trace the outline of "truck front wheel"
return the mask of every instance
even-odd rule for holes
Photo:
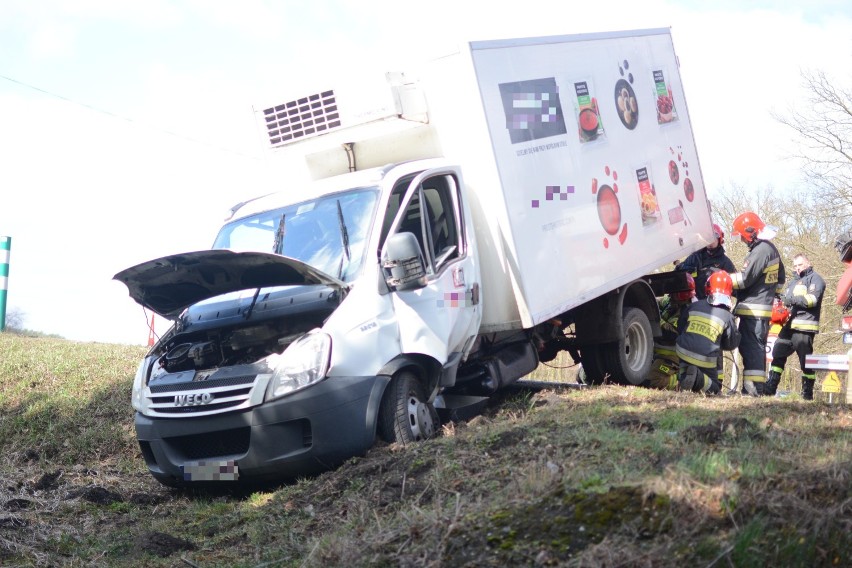
[[[385,441],[392,443],[399,443],[404,445],[433,437],[437,432],[440,422],[436,411],[433,405],[427,401],[424,386],[411,371],[402,371],[390,381],[385,392],[380,406],[379,415],[380,434]]]
[[[647,316],[641,309],[633,307],[626,307],[623,311],[622,327],[623,333],[619,341],[604,345],[604,362],[607,369],[612,375],[614,380],[623,384],[640,385],[646,381],[653,361],[653,336],[651,326]]]

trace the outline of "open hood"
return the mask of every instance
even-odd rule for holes
[[[119,272],[112,278],[126,284],[131,298],[141,305],[164,317],[172,319],[188,307],[200,301],[227,293],[249,289],[277,286],[322,284],[346,289],[346,283],[295,259],[270,253],[254,252],[236,252],[228,250],[206,250],[172,255],[146,262]]]

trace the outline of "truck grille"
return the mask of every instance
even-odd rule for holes
[[[200,416],[221,413],[248,407],[252,392],[255,387],[256,374],[247,376],[227,377],[222,379],[150,386],[147,392],[149,416],[171,417],[191,415]],[[267,381],[259,381],[260,388],[265,388]]]
[[[202,383],[193,381],[184,383],[167,385],[158,385],[150,387],[151,393],[154,394],[166,392],[173,392],[191,390],[197,390],[202,386],[206,389],[217,387],[239,386],[243,385],[250,384],[255,380],[255,375],[250,376],[232,377],[222,379],[205,381]]]
[[[188,459],[193,460],[245,454],[249,450],[251,430],[248,426],[237,429],[171,438],[165,441]]]

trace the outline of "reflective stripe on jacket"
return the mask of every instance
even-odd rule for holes
[[[819,320],[824,292],[826,286],[822,277],[814,271],[812,267],[808,267],[802,274],[796,276],[789,282],[784,291],[783,298],[784,304],[790,307],[792,315],[789,325],[793,330],[817,333],[819,329]]]
[[[780,293],[786,280],[784,266],[776,247],[769,241],[758,240],[750,245],[750,251],[744,261],[743,270],[731,275],[734,290],[738,301],[733,312],[736,316],[768,319],[771,315],[773,301],[776,294]]]
[[[732,350],[739,345],[740,335],[736,327],[734,317],[727,309],[711,305],[705,300],[692,303],[688,309],[683,312],[678,327],[680,333],[676,342],[676,351],[680,359],[695,366],[705,368],[715,368],[718,362],[718,358],[722,350]]]

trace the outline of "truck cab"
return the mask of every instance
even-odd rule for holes
[[[139,303],[176,323],[147,354],[137,373],[133,393],[138,438],[152,474],[165,483],[250,477],[298,475],[333,465],[372,446],[377,432],[387,441],[404,443],[432,436],[438,426],[434,405],[440,387],[453,382],[456,369],[472,347],[480,325],[478,251],[470,217],[463,198],[461,169],[439,160],[426,160],[364,171],[342,180],[331,178],[292,199],[280,194],[267,195],[238,207],[219,232],[211,250],[175,255],[141,264],[117,275]]]

